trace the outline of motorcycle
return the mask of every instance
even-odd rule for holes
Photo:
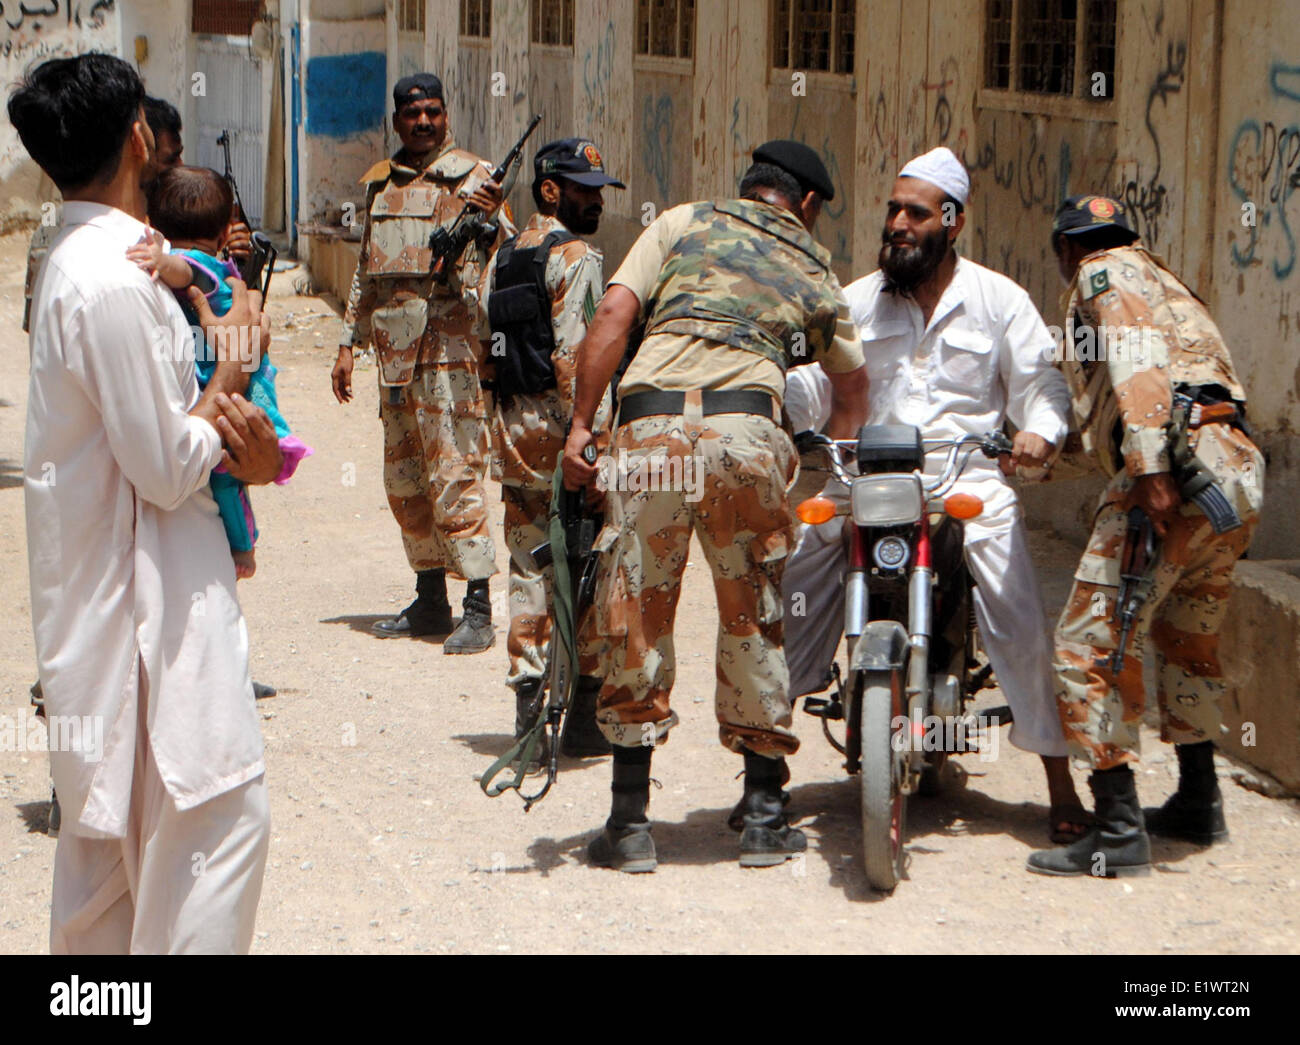
[[[923,440],[918,427],[901,425],[866,425],[855,440],[836,440],[808,431],[795,438],[802,456],[824,455],[831,473],[849,489],[842,501],[821,494],[803,501],[796,510],[800,520],[813,526],[847,515],[849,563],[844,582],[844,632],[848,651],[846,676],[833,664],[830,697],[805,698],[804,711],[821,719],[826,738],[846,757],[845,770],[859,776],[865,871],[872,887],[891,893],[903,873],[907,798],[913,794],[936,794],[947,756],[975,749],[963,709],[991,681],[991,667],[979,663],[972,580],[964,561],[963,523],[983,513],[983,502],[972,493],[949,493],[976,450],[991,458],[1011,453],[1011,441],[999,431],[952,440]],[[925,453],[947,450],[945,465],[937,476],[925,476]],[[844,741],[837,740],[828,723],[843,720]],[[853,472],[841,458],[850,453],[858,469]]]

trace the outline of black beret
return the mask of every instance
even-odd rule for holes
[[[436,98],[445,102],[442,83],[438,77],[429,73],[418,73],[400,78],[393,90],[394,110],[400,110],[403,105],[410,101]]]
[[[764,143],[755,149],[753,155],[754,162],[768,163],[783,169],[797,180],[804,191],[815,190],[824,200],[833,200],[835,192],[831,178],[820,156],[809,146],[793,140],[775,140]]]

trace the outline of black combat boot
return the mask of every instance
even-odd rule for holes
[[[1033,873],[1063,876],[1091,875],[1109,878],[1150,874],[1150,844],[1136,792],[1134,776],[1129,766],[1123,765],[1112,769],[1093,772],[1088,783],[1095,799],[1097,825],[1089,833],[1070,845],[1031,853],[1026,867]]]
[[[745,817],[748,792],[748,782],[745,793],[733,808],[727,820],[728,825],[733,831],[742,832],[745,827]],[[788,764],[783,757],[778,761],[781,768],[779,783],[783,785],[789,782],[790,776]],[[781,790],[780,795],[782,805],[785,806],[789,804],[791,797],[790,792],[786,790]]]
[[[745,772],[744,789],[741,806],[743,810],[743,827],[740,840],[740,866],[745,867],[758,867],[779,865],[792,856],[805,851],[807,847],[806,837],[802,831],[789,825],[784,810],[782,784],[790,778],[784,758],[767,758],[746,749],[744,753]]]
[[[459,625],[443,644],[443,653],[448,654],[471,654],[484,652],[495,644],[495,632],[491,622],[491,606],[488,579],[469,581],[463,604],[464,613]]]
[[[1189,841],[1205,847],[1226,839],[1229,835],[1224,814],[1222,796],[1217,780],[1214,763],[1214,746],[1212,740],[1198,743],[1175,745],[1179,763],[1179,782],[1177,790],[1162,807],[1143,810],[1146,826],[1150,834]]]
[[[417,599],[395,618],[377,621],[372,627],[373,632],[382,637],[417,637],[449,634],[452,629],[452,614],[447,594],[445,569],[419,570],[416,575]]]
[[[516,688],[515,740],[520,739],[536,720],[538,710],[535,706],[541,686],[541,679],[524,679]],[[528,774],[539,772],[549,759],[549,744],[547,734],[543,730],[537,750],[525,769]]]
[[[592,864],[616,869],[628,873],[653,872],[657,866],[657,857],[646,810],[649,799],[651,746],[630,747],[614,746],[611,813],[602,832],[588,846],[588,857]]]
[[[571,707],[568,712],[561,750],[565,756],[579,758],[597,757],[610,754],[612,747],[601,731],[596,720],[596,702],[603,683],[601,678],[590,676],[579,676]]]

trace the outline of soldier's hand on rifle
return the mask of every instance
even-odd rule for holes
[[[500,185],[491,179],[480,184],[468,197],[466,201],[472,204],[485,214],[491,215],[500,207],[504,199]]]
[[[597,475],[597,467],[583,459],[582,453],[585,447],[594,442],[591,430],[582,426],[575,420],[565,446],[562,462],[565,489],[573,491],[592,485]]]
[[[331,373],[331,382],[333,391],[337,401],[341,403],[348,403],[352,397],[352,389],[351,380],[354,364],[354,358],[351,346],[347,345],[341,345]]]
[[[240,268],[252,252],[252,242],[251,233],[247,225],[237,218],[233,218],[226,229],[224,247]]]
[[[1149,517],[1158,536],[1165,537],[1169,525],[1177,516],[1182,500],[1171,476],[1167,473],[1155,473],[1142,476],[1137,480],[1125,504],[1125,508],[1140,507]]]

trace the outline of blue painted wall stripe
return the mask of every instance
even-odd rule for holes
[[[306,134],[343,138],[381,126],[386,113],[387,97],[387,60],[384,51],[372,51],[339,55],[317,56],[309,59],[306,65]]]

